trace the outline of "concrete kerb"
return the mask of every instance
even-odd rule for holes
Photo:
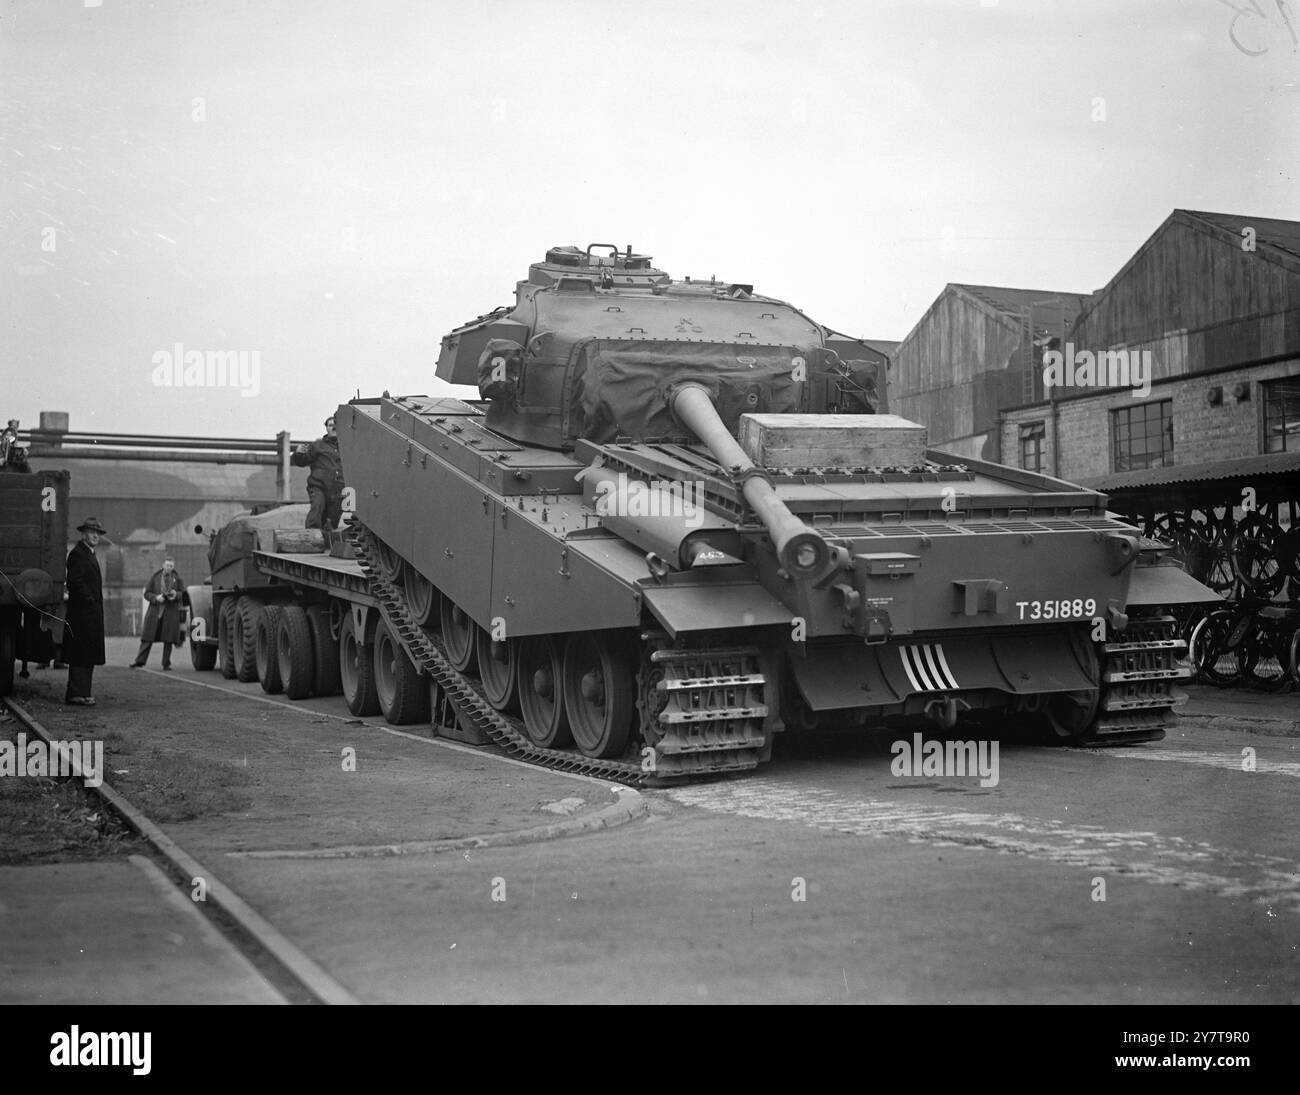
[[[105,781],[91,789],[133,829],[143,837],[180,877],[204,881],[204,899],[230,917],[318,999],[329,1004],[355,1004],[359,1001],[216,877],[214,873],[202,865],[151,821],[132,803]],[[9,697],[2,701],[48,746],[52,740],[48,731],[23,708]],[[74,776],[81,779],[80,765],[74,762]]]

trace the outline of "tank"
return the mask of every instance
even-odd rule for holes
[[[768,759],[777,734],[819,729],[861,733],[968,724],[995,735],[1010,717],[1037,726],[1050,742],[1132,743],[1162,738],[1190,670],[1165,605],[1217,597],[1164,558],[1165,548],[1107,512],[1106,496],[1067,482],[928,449],[924,427],[888,413],[888,362],[865,343],[837,333],[749,284],[671,278],[630,247],[552,247],[516,286],[515,301],[458,328],[443,338],[436,375],[478,387],[482,400],[385,396],[340,405],[337,421],[358,556],[413,668],[472,707],[491,708],[499,734],[524,741],[542,760],[617,775],[632,768],[663,779],[751,769]]]
[[[65,471],[30,471],[26,459],[26,448],[17,445],[16,429],[9,429],[0,441],[0,696],[12,693],[16,660],[46,662],[54,656],[53,644],[61,642],[64,619],[64,589],[68,534],[69,473]]]

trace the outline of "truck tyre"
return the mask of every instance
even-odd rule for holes
[[[279,672],[285,696],[294,700],[302,699],[309,695],[314,681],[314,671],[311,632],[306,613],[300,605],[291,604],[283,607],[277,626],[277,648]]]
[[[337,695],[341,688],[339,657],[336,641],[331,634],[329,610],[322,605],[311,605],[306,610],[312,637],[314,672],[313,693],[319,696]]]
[[[258,678],[264,691],[270,694],[281,693],[283,686],[279,669],[277,641],[279,619],[284,607],[276,604],[267,604],[263,606],[257,622],[255,647]]]
[[[17,653],[17,642],[19,613],[16,609],[11,611],[7,610],[0,610],[0,695],[7,696],[12,693],[15,676],[15,664]]]
[[[218,623],[218,642],[220,654],[222,676],[226,679],[236,679],[237,673],[234,657],[234,638],[236,605],[234,597],[226,597],[222,603]]]
[[[426,681],[422,679],[401,645],[395,638],[386,621],[381,621],[377,627],[373,647],[374,681],[380,709],[389,723],[399,725],[430,721],[430,696]]]
[[[375,686],[371,651],[357,637],[350,621],[345,616],[338,645],[341,686],[348,709],[352,715],[360,717],[370,716],[379,712],[379,704]]]
[[[262,606],[260,602],[253,597],[245,595],[240,597],[235,607],[235,618],[233,630],[233,662],[238,680],[246,684],[257,680],[256,643],[256,629]]]
[[[191,659],[192,664],[195,670],[204,672],[213,670],[216,666],[218,653],[218,645],[208,641],[200,642],[195,640],[191,637],[189,642]]]

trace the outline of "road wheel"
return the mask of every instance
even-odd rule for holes
[[[376,694],[371,651],[357,638],[350,619],[344,617],[338,646],[341,687],[348,709],[353,716],[364,717],[373,715],[379,712],[378,698]]]
[[[421,574],[408,562],[403,565],[403,589],[408,610],[419,625],[426,627],[434,627],[438,626],[440,616],[439,593],[430,581]]]
[[[625,645],[609,633],[577,633],[569,637],[565,645],[563,675],[563,695],[575,744],[584,755],[599,758],[615,757],[623,754],[630,736],[636,696],[634,676]]]
[[[318,696],[328,696],[337,694],[341,688],[339,654],[336,641],[331,633],[329,610],[322,605],[312,605],[306,609],[312,640],[314,672],[313,693]]]
[[[0,610],[0,695],[8,696],[12,693],[15,676],[15,663],[17,655],[17,640],[19,625],[19,615],[17,610]]]
[[[1093,726],[1098,716],[1101,696],[1101,668],[1096,646],[1076,630],[1071,637],[1074,649],[1088,678],[1099,682],[1097,688],[1056,693],[1047,696],[1042,716],[1048,740],[1058,744],[1069,744],[1081,740]]]
[[[489,632],[482,628],[476,628],[476,657],[484,695],[493,708],[499,711],[519,712],[519,690],[516,670],[518,643],[513,640],[492,641]]]
[[[379,709],[393,726],[404,726],[414,722],[429,722],[429,683],[422,679],[390,629],[387,620],[381,620],[375,631],[375,693],[379,698]]]
[[[240,596],[236,604],[233,632],[233,662],[238,680],[247,683],[257,680],[256,643],[256,629],[262,606],[258,600],[250,596]]]
[[[395,585],[400,585],[402,565],[403,560],[399,554],[387,544],[376,539],[375,559],[380,576],[386,581]]]
[[[541,747],[558,748],[571,744],[572,738],[562,692],[563,658],[561,643],[554,636],[534,636],[519,640],[516,671],[520,706],[526,732],[532,741]]]
[[[277,644],[278,626],[283,607],[274,603],[263,606],[257,625],[256,636],[256,657],[258,678],[264,691],[271,695],[282,691],[283,686],[279,671]]]
[[[234,652],[234,636],[236,621],[236,598],[227,596],[222,602],[218,623],[218,643],[220,655],[222,676],[226,679],[236,679],[237,675]]]
[[[469,615],[445,596],[441,598],[440,610],[442,634],[448,659],[456,670],[463,673],[475,671],[477,626]]]
[[[277,652],[279,671],[285,695],[294,701],[309,696],[314,680],[314,671],[311,632],[306,613],[300,605],[284,605],[277,628]]]

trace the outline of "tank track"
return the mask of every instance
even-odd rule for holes
[[[754,768],[771,753],[762,725],[769,709],[761,702],[767,680],[757,667],[758,649],[655,649],[649,657],[657,669],[652,702],[657,730],[650,731],[655,752],[653,764],[587,757],[575,751],[540,747],[527,736],[520,721],[493,708],[469,679],[458,672],[445,657],[440,639],[419,625],[408,610],[404,591],[384,577],[374,558],[379,541],[362,525],[354,523],[346,535],[388,622],[414,664],[439,684],[457,712],[513,757],[545,768],[586,775],[634,786],[650,786],[684,777],[738,772]],[[638,708],[645,714],[644,673]]]
[[[378,542],[364,526],[354,523],[347,533],[357,559],[390,626],[415,666],[440,685],[457,712],[513,757],[545,768],[591,776],[632,786],[647,785],[650,775],[637,764],[625,761],[591,758],[576,752],[540,747],[527,737],[519,721],[492,708],[470,681],[453,668],[444,655],[440,640],[418,624],[407,609],[404,592],[383,577],[373,558]]]
[[[768,681],[760,666],[757,647],[673,648],[661,634],[642,636],[648,641],[638,676],[638,706],[646,736],[655,749],[655,770],[662,778],[752,770],[770,756],[770,742],[763,726],[770,709],[764,701]]]
[[[1167,615],[1135,616],[1131,617],[1121,640],[1096,644],[1100,658],[1101,684],[1098,720],[1080,743],[1086,746],[1111,746],[1163,740],[1166,728],[1175,720],[1174,708],[1186,699],[1186,694],[1175,691],[1176,682],[1190,679],[1193,670],[1180,663],[1186,653],[1186,643],[1179,636],[1176,618]]]

